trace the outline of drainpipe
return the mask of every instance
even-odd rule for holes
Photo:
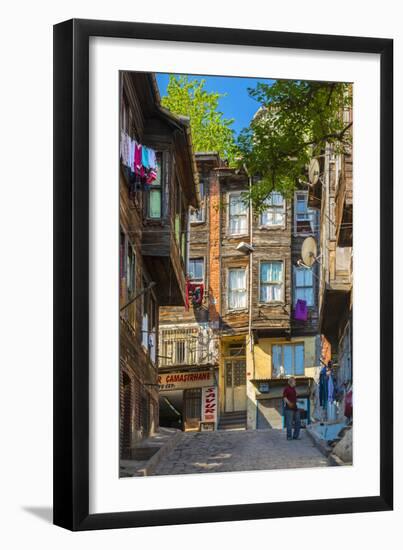
[[[249,254],[249,296],[248,319],[248,329],[249,345],[250,351],[252,355],[253,365],[253,371],[255,370],[254,361],[253,347],[252,328],[252,294],[253,264],[253,210],[251,196],[249,202],[249,229],[250,245],[252,250]],[[248,177],[249,191],[250,195],[252,183],[252,179],[244,163],[243,167]],[[253,376],[256,374],[253,372]]]
[[[186,238],[186,253],[185,270],[185,275],[187,276],[189,271],[189,267],[190,249],[190,207],[188,207],[187,217]]]
[[[249,200],[249,242],[251,249],[249,256],[249,296],[248,319],[249,320],[248,327],[249,348],[252,364],[252,378],[255,379],[255,363],[253,339],[252,328],[252,292],[253,284],[252,286],[253,278],[253,209],[251,195],[252,179],[244,163],[243,167],[248,177],[250,199]],[[250,383],[247,378],[247,398],[251,390],[253,396],[253,400],[255,403],[254,407],[256,411],[255,415],[255,421],[249,418],[251,413],[249,405],[247,407],[247,428],[251,427],[256,429],[257,421],[256,423],[257,407],[256,398],[253,389],[248,387]],[[250,427],[250,420],[252,424]]]

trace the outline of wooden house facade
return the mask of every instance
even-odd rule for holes
[[[188,121],[175,117],[160,106],[158,90],[153,73],[121,72],[120,77],[120,161],[119,165],[120,221],[119,236],[120,326],[120,458],[134,458],[137,442],[158,430],[159,422],[158,381],[158,312],[161,305],[179,305],[185,303],[185,267],[187,263],[188,216],[189,206],[198,207],[197,175]],[[151,159],[143,157],[136,171],[129,165],[133,159],[134,144],[146,150]],[[154,165],[154,174],[150,169],[152,152]]]
[[[320,211],[320,236],[321,258],[319,276],[319,329],[331,347],[331,356],[334,363],[339,386],[346,388],[352,384],[352,355],[353,277],[353,175],[352,144],[344,154],[335,154],[331,147],[327,147],[321,163],[322,179],[310,190],[309,203]],[[352,110],[348,108],[343,115],[345,123],[352,123]]]
[[[244,426],[248,428],[282,427],[282,398],[278,391],[270,391],[271,386],[282,387],[286,384],[286,376],[293,375],[301,380],[299,395],[309,400],[312,376],[317,368],[319,347],[318,330],[318,286],[314,284],[314,269],[300,268],[297,263],[301,258],[301,246],[305,237],[317,234],[316,212],[309,210],[306,193],[287,199],[275,191],[267,199],[263,212],[254,212],[251,204],[245,203],[245,193],[254,182],[245,172],[222,168],[218,173],[220,200],[220,291],[221,301],[220,332],[220,402],[221,426]],[[294,319],[296,299],[303,299],[307,302],[308,316],[304,321]],[[303,196],[305,209],[299,204],[298,209],[307,222],[297,225],[297,201]],[[299,269],[304,270],[301,278]]]
[[[214,301],[211,290],[210,266],[212,261],[210,235],[211,219],[210,184],[214,183],[215,174],[214,170],[221,162],[216,153],[196,153],[196,160],[198,173],[200,202],[199,208],[190,210],[189,229],[189,243],[187,273],[188,303],[184,306],[169,306],[160,308],[159,321],[160,325],[159,338],[160,349],[159,362],[160,388],[160,413],[162,425],[178,427],[182,427],[186,430],[198,430],[202,421],[217,424],[217,398],[213,404],[215,408],[214,414],[205,411],[207,389],[216,395],[218,386],[218,339],[212,324],[211,305]],[[201,292],[196,299],[190,288],[197,289]],[[186,382],[179,381],[187,376]]]
[[[297,262],[301,257],[301,245],[306,236],[317,236],[318,222],[316,211],[309,208],[307,192],[300,192],[299,201],[303,197],[305,211],[299,203],[300,218],[296,217],[294,197],[287,200],[278,193],[272,193],[267,202],[267,209],[256,214],[244,196],[253,182],[245,171],[229,168],[213,153],[196,154],[204,211],[195,213],[191,219],[188,273],[190,283],[203,283],[203,300],[201,304],[189,304],[189,309],[168,307],[160,309],[160,345],[167,350],[159,364],[160,375],[202,371],[207,368],[214,372],[214,385],[218,394],[218,414],[215,427],[224,429],[233,427],[254,428],[282,427],[282,401],[278,387],[286,385],[286,375],[294,375],[301,379],[300,395],[309,399],[313,374],[317,371],[319,359],[317,266],[307,277],[304,269],[303,278],[299,275]],[[203,421],[202,387],[195,382],[193,387],[187,391],[177,387],[164,386],[162,395],[181,411],[184,429],[198,429]],[[203,355],[209,362],[197,361],[198,351],[188,354],[193,345],[191,338],[186,345],[185,331],[193,331],[193,341],[203,341],[209,344]],[[308,301],[308,318],[304,321],[294,319],[296,297]],[[262,386],[277,386],[276,392],[261,392]],[[209,334],[203,338],[194,336],[206,330]],[[186,346],[186,360],[182,350]],[[305,221],[297,227],[296,221]]]

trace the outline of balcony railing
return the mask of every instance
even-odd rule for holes
[[[217,346],[216,341],[211,330],[207,328],[203,328],[199,327],[167,329],[162,328],[159,332],[159,367],[180,366],[191,366],[206,365],[215,363],[217,359]]]

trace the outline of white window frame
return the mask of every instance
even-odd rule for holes
[[[273,215],[281,210],[283,220],[282,223],[263,223],[262,219],[263,217],[263,212],[260,214],[259,219],[260,227],[262,228],[275,229],[280,228],[284,228],[286,224],[286,199],[281,193],[276,191],[272,191],[268,197],[265,202],[268,201],[273,194],[277,194],[281,196],[283,200],[282,206],[270,205],[268,204],[265,212],[270,211],[268,210],[273,210]]]
[[[198,282],[203,283],[205,278],[205,260],[204,256],[200,256],[196,257],[193,257],[189,258],[188,263],[188,268],[189,280],[193,282]],[[203,264],[203,277],[201,278],[195,277],[191,277],[190,268],[190,261],[201,260]]]
[[[160,180],[159,185],[154,184],[154,182],[150,184],[146,196],[146,205],[145,203],[146,211],[146,219],[156,221],[160,220],[164,218],[164,189],[166,164],[166,153],[162,150],[156,150],[155,152],[157,157],[159,157],[160,161]],[[158,191],[160,195],[159,203],[160,203],[160,216],[151,216],[151,192]]]
[[[303,298],[297,298],[297,288],[312,288],[312,302],[311,304],[307,302],[307,307],[315,307],[315,289],[314,274],[313,267],[307,268],[299,266],[293,266],[293,303],[295,307],[297,300]],[[303,272],[310,271],[312,278],[312,286],[305,286],[307,285],[297,287],[297,271]]]
[[[195,224],[204,223],[205,221],[205,209],[204,198],[199,209],[192,208],[191,207],[189,215],[191,225]]]
[[[248,269],[245,267],[240,266],[240,267],[233,266],[227,268],[227,311],[240,311],[248,309]],[[245,296],[245,305],[235,308],[230,306],[230,297],[231,293],[230,284],[230,272],[235,270],[240,270],[244,271],[245,277],[245,284],[244,288]],[[235,290],[241,290],[240,288]]]
[[[200,203],[200,207],[201,208],[197,209],[190,207],[189,218],[191,224],[195,224],[204,223],[206,220],[206,208],[205,189],[205,185],[203,181],[200,181],[199,184]]]
[[[285,302],[285,262],[283,258],[275,259],[263,259],[259,261],[259,286],[258,290],[259,294],[259,305],[267,305],[283,303]],[[272,282],[266,283],[262,283],[261,278],[261,265],[265,263],[282,263],[282,269],[281,292],[281,300],[277,300],[261,301],[261,285],[267,286],[274,285],[278,285],[278,283]]]
[[[249,209],[248,205],[245,205],[246,213],[241,215],[236,215],[237,217],[244,216],[246,217],[246,227],[245,231],[241,232],[231,232],[231,198],[236,197],[241,198],[241,195],[246,191],[238,191],[234,192],[230,192],[227,197],[228,201],[227,227],[227,234],[230,236],[241,236],[248,235],[249,231]]]
[[[303,236],[312,235],[316,233],[316,228],[311,226],[315,225],[314,224],[315,219],[312,219],[312,217],[315,218],[315,209],[309,208],[308,203],[308,191],[303,190],[299,190],[294,192],[294,236]],[[305,199],[306,205],[306,221],[309,221],[311,227],[310,231],[304,231],[302,232],[297,230],[297,222],[298,218],[297,205],[298,202],[297,197],[299,195],[304,195],[306,200]]]
[[[305,342],[274,342],[271,346],[271,361],[272,377],[275,373],[274,366],[274,352],[273,348],[276,346],[280,346],[282,349],[282,366],[284,367],[284,350],[285,346],[290,346],[292,349],[292,373],[286,373],[284,368],[284,376],[287,377],[295,376],[296,377],[301,376],[305,376],[305,371],[306,367],[305,360]],[[295,358],[296,350],[297,346],[302,346],[303,352],[303,373],[295,373],[295,364],[296,363]],[[276,372],[277,376],[280,374]]]

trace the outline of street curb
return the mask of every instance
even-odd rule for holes
[[[348,465],[334,453],[330,453],[328,457],[330,467],[331,466],[341,466]]]
[[[328,460],[329,466],[343,466],[347,464],[342,460],[335,454],[331,451],[333,451],[332,447],[329,446],[326,441],[321,439],[314,435],[315,434],[308,429],[306,431],[313,443]]]
[[[152,475],[160,461],[177,445],[182,437],[183,433],[182,431],[178,431],[175,435],[171,437],[165,445],[164,445],[152,456],[143,469],[143,476],[147,476]]]
[[[331,448],[327,443],[326,441],[319,438],[310,430],[306,428],[306,432],[314,444],[321,452],[324,456],[328,457],[331,452]]]

